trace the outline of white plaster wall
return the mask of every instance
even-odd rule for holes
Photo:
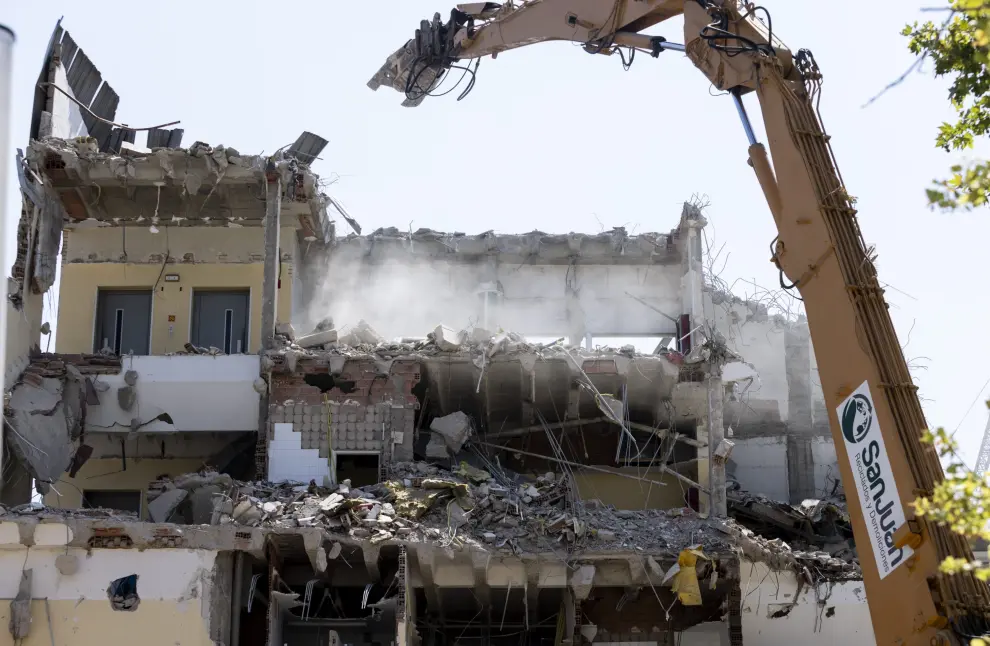
[[[729,646],[728,622],[705,622],[691,627],[679,634],[676,641],[677,646]]]
[[[744,643],[762,646],[825,645],[872,646],[876,644],[864,588],[863,581],[823,583],[816,587],[804,585],[798,597],[798,580],[792,571],[769,571],[765,564],[742,560],[740,567],[742,594],[742,627]],[[771,617],[786,612],[786,616]]]
[[[816,357],[814,350],[814,344],[812,339],[812,346],[810,351],[811,369],[812,393],[812,406],[813,424],[817,426],[829,424],[826,404]]]
[[[98,393],[100,405],[87,407],[86,431],[127,430],[133,417],[145,423],[164,412],[170,415],[173,425],[157,420],[140,428],[143,433],[186,431],[254,431],[258,430],[260,394],[254,389],[254,383],[260,376],[260,357],[256,355],[177,355],[128,357],[123,358],[123,370],[118,375],[102,375],[96,380],[110,385],[107,390]],[[118,388],[125,386],[124,377],[127,370],[137,371],[137,399],[130,411],[123,410],[118,403]]]
[[[815,488],[818,496],[822,497],[830,495],[837,480],[841,483],[841,478],[834,443],[831,437],[815,437],[812,441],[812,455],[814,463],[814,478]],[[841,484],[838,486],[837,493],[843,491]]]
[[[29,570],[31,616],[27,638],[16,643],[5,629],[0,634],[0,646],[46,646],[54,644],[139,643],[154,646],[210,646],[216,643],[210,634],[222,632],[224,617],[211,617],[216,552],[211,550],[166,549],[135,550],[131,549],[85,549],[64,547],[73,534],[65,524],[43,523],[35,526],[0,522],[0,598],[11,600],[17,595],[22,572]],[[107,591],[112,580],[137,574],[137,588],[140,604],[133,612],[117,611],[112,608]],[[10,614],[9,604],[0,604],[0,619],[6,629]],[[67,559],[75,563],[75,571],[62,566],[63,574],[56,566],[56,559]],[[219,622],[215,630],[211,630],[211,621]],[[20,543],[34,543],[28,547]]]
[[[14,308],[8,300],[4,299],[5,314],[3,323],[6,342],[5,351],[4,389],[10,389],[21,373],[29,364],[31,349],[39,344],[43,313],[44,295],[34,294],[29,288],[24,297],[23,308],[19,311]]]
[[[307,317],[310,322],[331,313],[341,331],[363,318],[386,337],[422,336],[441,322],[457,330],[471,323],[481,324],[481,304],[476,292],[483,282],[500,281],[504,294],[504,306],[488,325],[538,335],[559,337],[567,334],[565,290],[568,266],[506,264],[495,267],[447,263],[441,259],[413,264],[396,260],[368,266],[351,259],[331,260],[329,272],[333,277],[315,297]],[[571,268],[571,281],[578,290],[588,332],[601,335],[656,334],[673,331],[673,323],[656,312],[626,295],[626,291],[646,300],[653,306],[675,318],[681,311],[680,265],[632,266],[597,265]]]
[[[268,457],[268,469],[267,480],[271,482],[289,481],[294,482],[308,482],[313,479],[321,486],[331,475],[330,460],[320,457],[318,449],[301,449],[301,433],[293,432],[293,423],[274,423],[274,437],[269,443],[267,451]]]
[[[787,465],[787,450],[786,437],[781,436],[749,438],[732,438],[735,443],[730,459],[730,472],[746,491],[764,494],[772,499],[786,501],[790,499]]]
[[[729,347],[755,368],[760,378],[741,395],[742,401],[755,411],[767,411],[781,422],[788,419],[788,389],[785,350],[785,331],[781,324],[772,319],[757,320],[752,309],[741,303],[725,303],[713,304],[710,292],[705,293],[705,307],[706,317],[715,324],[716,329],[724,336]],[[734,421],[727,416],[726,423],[730,426]]]
[[[142,599],[169,600],[188,600],[199,606],[204,600],[208,604],[208,595],[204,594],[204,583],[208,582],[218,552],[203,550],[158,549],[148,550],[98,549],[63,548],[57,545],[69,530],[64,524],[39,525],[48,545],[28,548],[17,543],[0,545],[0,598],[11,599],[16,596],[22,569],[32,569],[32,597],[52,600],[107,600],[107,586],[112,580],[134,574],[138,575],[138,594]],[[78,571],[71,575],[61,575],[55,567],[55,557],[65,553],[76,556]],[[2,528],[0,534],[4,540],[11,538],[8,528]],[[12,526],[16,532],[17,526],[12,523],[2,523]]]

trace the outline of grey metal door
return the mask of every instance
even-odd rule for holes
[[[123,354],[150,355],[150,334],[152,299],[152,292],[148,290],[100,290],[98,298],[94,352],[107,348],[119,355]]]
[[[191,341],[194,345],[202,347],[215,347],[228,354],[244,353],[248,351],[248,320],[249,290],[229,291],[210,291],[194,291],[193,317]]]

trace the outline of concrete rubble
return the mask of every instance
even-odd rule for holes
[[[428,357],[454,354],[471,356],[477,368],[483,368],[488,360],[496,356],[505,355],[538,354],[544,357],[561,357],[572,353],[582,357],[613,355],[629,358],[648,358],[658,356],[636,353],[632,345],[618,348],[599,347],[594,352],[568,344],[564,338],[544,343],[535,343],[514,332],[500,330],[494,333],[479,327],[469,327],[456,332],[450,327],[439,325],[423,339],[407,339],[387,340],[377,333],[366,321],[362,320],[345,333],[325,326],[325,322],[333,319],[326,319],[309,334],[298,338],[284,327],[276,331],[276,349],[269,354],[281,356],[292,354],[300,357],[315,356],[324,354],[354,357],[372,354],[382,358],[414,357]],[[685,358],[675,351],[666,349],[659,352],[661,356],[675,363],[683,363]]]
[[[729,511],[739,523],[764,536],[776,536],[793,547],[808,550],[817,547],[834,557],[852,561],[856,556],[850,518],[846,509],[844,496],[827,499],[809,499],[796,506],[773,500],[763,495],[742,491],[736,483],[732,483],[727,494]]]
[[[816,575],[854,579],[862,575],[857,564],[815,549],[795,550],[780,539],[765,539],[732,519],[703,518],[690,508],[663,510],[619,510],[595,500],[573,501],[566,477],[551,472],[534,478],[497,476],[462,461],[454,473],[423,462],[394,463],[389,481],[357,488],[348,480],[330,487],[300,483],[238,482],[215,472],[205,472],[154,482],[147,495],[152,505],[167,498],[174,509],[186,498],[178,493],[213,501],[211,514],[200,514],[193,524],[238,525],[283,532],[301,528],[319,528],[339,539],[380,544],[424,543],[447,549],[524,554],[551,553],[606,553],[632,550],[658,554],[676,554],[685,548],[697,546],[707,554],[744,553],[747,557],[802,572],[812,568]]]

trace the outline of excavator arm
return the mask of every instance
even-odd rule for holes
[[[928,493],[945,477],[934,450],[920,441],[926,422],[888,311],[873,263],[858,226],[854,200],[846,192],[817,108],[822,78],[813,56],[806,49],[793,53],[772,34],[772,21],[766,9],[732,0],[531,0],[463,4],[452,10],[448,20],[423,21],[412,39],[392,55],[369,83],[369,87],[389,86],[405,94],[404,105],[415,106],[432,93],[452,68],[475,72],[463,62],[536,43],[555,40],[579,43],[592,55],[641,52],[657,57],[666,50],[682,51],[717,89],[730,93],[749,141],[748,155],[779,232],[771,247],[771,259],[781,272],[781,285],[798,291],[805,305],[861,565],[877,644],[910,646],[966,643],[990,628],[990,588],[969,574],[946,575],[939,572],[939,563],[948,556],[973,560],[968,541],[946,528],[914,517],[911,502]],[[680,14],[684,21],[684,45],[678,45],[641,31]],[[748,93],[756,94],[765,124],[770,154],[755,136],[742,99]]]

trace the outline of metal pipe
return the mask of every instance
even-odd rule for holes
[[[0,23],[0,226],[0,231],[7,231],[13,228],[15,223],[13,211],[8,210],[7,193],[9,160],[12,156],[9,136],[10,128],[12,61],[15,38],[13,30]],[[0,317],[0,367],[6,366],[6,348],[8,316]],[[0,265],[5,272],[10,265],[6,255],[6,246],[0,239]],[[4,462],[4,425],[0,423],[0,465]],[[9,385],[3,383],[0,376],[0,384],[6,389]],[[0,479],[0,490],[4,483]]]
[[[738,88],[731,91],[731,92],[738,114],[743,126],[748,142],[750,146],[755,145],[757,142],[752,126],[741,97]]]
[[[657,44],[656,37],[633,32],[616,32],[612,38],[612,42],[620,46],[633,47],[645,50],[652,51]],[[685,52],[686,48],[684,44],[669,42],[664,40],[659,42],[659,48],[662,50],[668,50],[681,52]]]

